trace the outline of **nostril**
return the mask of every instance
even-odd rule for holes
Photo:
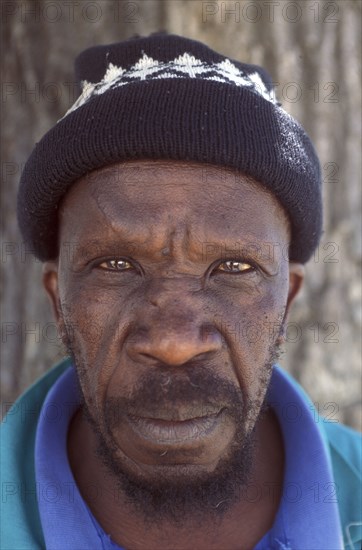
[[[198,363],[210,360],[210,357],[222,349],[222,339],[220,333],[208,324],[196,326],[190,322],[182,324],[178,323],[177,327],[164,320],[162,324],[157,322],[153,323],[145,330],[139,330],[134,333],[132,340],[130,339],[127,344],[127,353],[134,361],[144,363],[147,365],[154,365],[158,364],[178,366],[196,362]]]
[[[220,348],[219,346],[209,344],[206,346],[200,342],[184,341],[171,341],[167,339],[156,339],[158,340],[145,342],[132,345],[128,348],[128,353],[136,362],[140,362],[150,366],[179,366],[187,364],[195,366],[205,363],[205,361],[209,361]]]
[[[149,353],[141,352],[140,354],[139,352],[139,357],[149,363],[155,363],[159,364],[160,362],[158,358]]]

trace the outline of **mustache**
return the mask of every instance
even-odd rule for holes
[[[104,404],[104,416],[109,429],[116,428],[123,422],[126,415],[135,417],[173,420],[177,421],[217,414],[222,409],[226,409],[228,414],[239,420],[243,415],[246,403],[241,390],[237,387],[232,382],[199,367],[196,371],[189,371],[186,376],[174,373],[155,371],[143,375],[130,395],[126,396],[108,397]]]

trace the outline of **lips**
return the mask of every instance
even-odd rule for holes
[[[225,409],[222,409],[216,413],[204,416],[182,419],[184,420],[171,420],[163,418],[152,418],[129,415],[127,419],[133,431],[142,438],[160,444],[175,444],[200,439],[209,435],[217,428],[221,421],[222,414]]]

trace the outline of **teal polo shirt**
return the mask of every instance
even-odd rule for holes
[[[3,539],[1,547],[10,549],[31,548],[67,549],[98,548],[120,549],[102,529],[81,497],[69,466],[66,449],[66,440],[69,423],[79,403],[74,371],[68,360],[59,365],[40,380],[14,405],[5,419],[2,432],[7,448],[3,448],[5,468],[7,475],[2,497]],[[357,495],[361,490],[360,460],[361,438],[356,432],[337,424],[331,424],[317,414],[312,404],[292,378],[276,366],[274,370],[268,394],[268,401],[278,417],[285,445],[286,464],[282,498],[273,527],[256,546],[254,550],[275,549],[320,549],[359,548],[362,539],[361,500]],[[255,487],[249,498],[257,498],[257,493],[264,488]]]

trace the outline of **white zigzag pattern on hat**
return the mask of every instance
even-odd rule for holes
[[[246,87],[273,104],[278,104],[273,90],[269,90],[257,72],[247,74],[240,70],[228,59],[218,63],[206,63],[187,53],[183,54],[171,61],[165,62],[151,58],[144,53],[142,58],[127,70],[110,63],[102,80],[97,83],[92,83],[85,80],[82,84],[82,94],[64,116],[63,119],[69,114],[88,102],[92,97],[103,94],[107,91],[135,82],[146,80],[182,78],[192,78],[216,81],[240,87]]]

